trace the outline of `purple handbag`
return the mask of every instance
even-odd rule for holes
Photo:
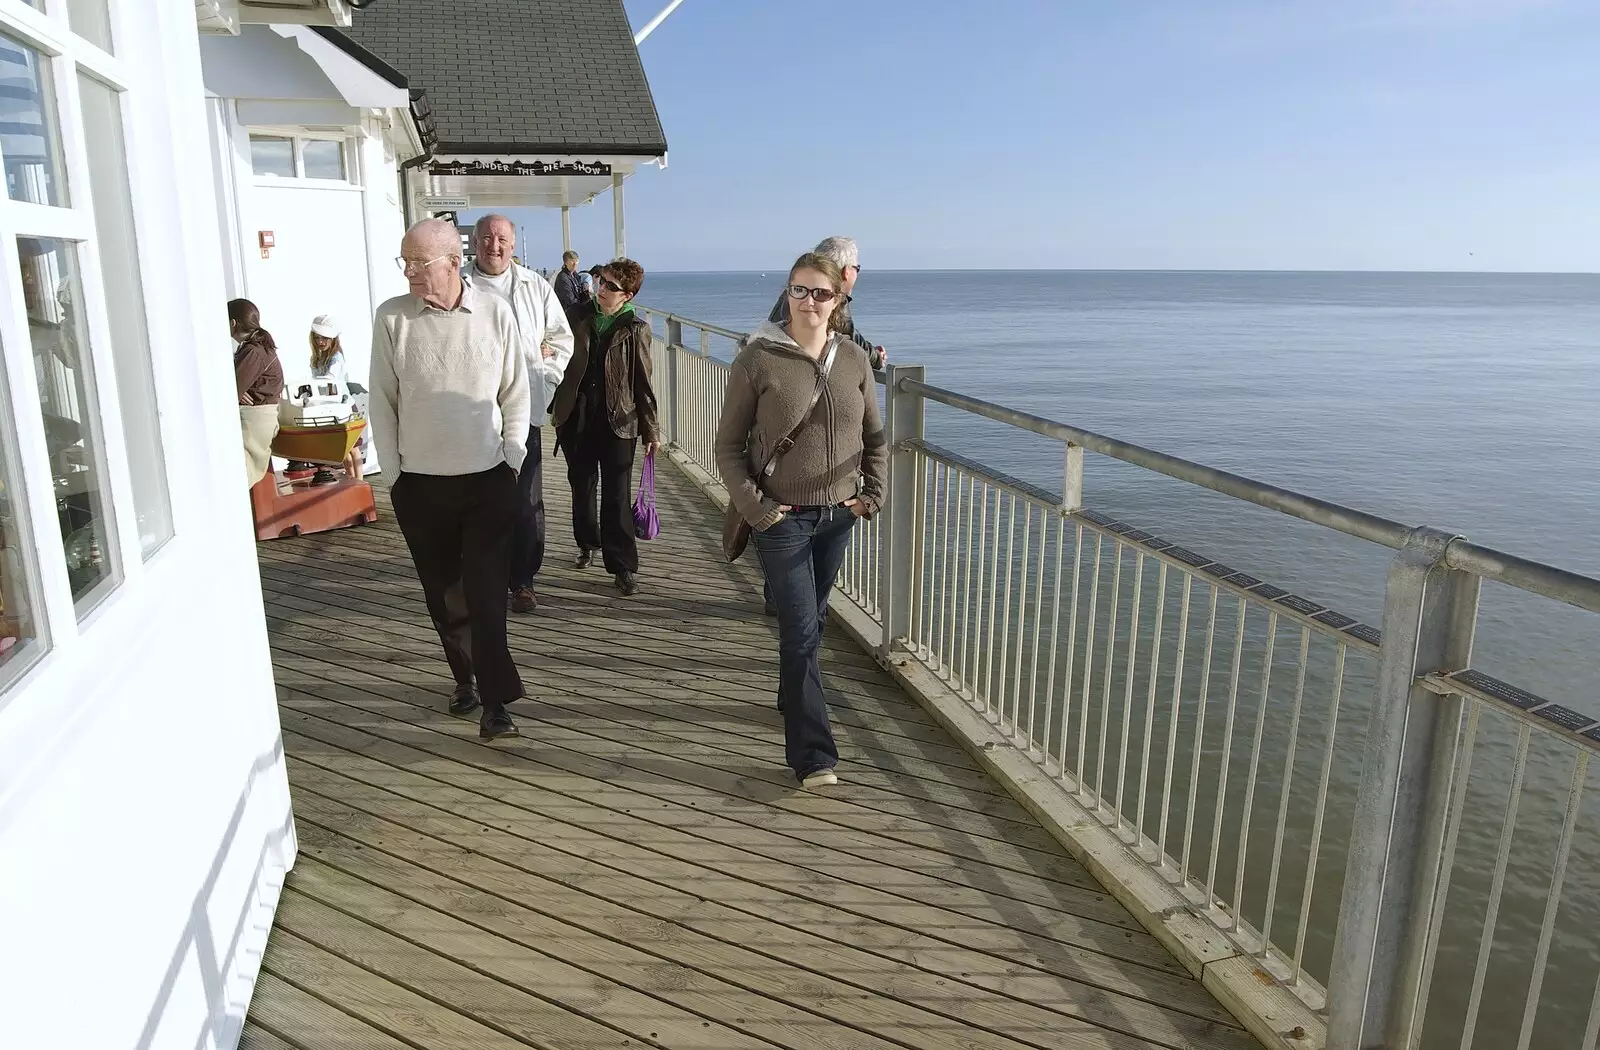
[[[634,527],[636,537],[643,540],[651,540],[659,536],[660,528],[655,502],[655,482],[654,453],[647,453],[643,465],[638,493],[633,506]]]

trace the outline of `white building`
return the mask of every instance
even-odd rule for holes
[[[0,0],[0,157],[6,184],[0,203],[0,1046],[8,1050],[233,1047],[295,842],[242,460],[223,303],[240,294],[258,302],[292,379],[304,366],[306,328],[318,312],[341,317],[352,378],[364,379],[371,307],[405,287],[392,261],[405,223],[433,196],[470,196],[472,206],[580,205],[666,152],[638,62],[600,69],[645,96],[655,141],[632,143],[633,127],[588,141],[534,136],[518,118],[501,122],[505,137],[461,133],[470,85],[458,66],[482,19],[520,23],[517,34],[489,27],[504,62],[522,63],[546,5],[610,34],[597,62],[629,38],[620,2],[547,3],[543,0],[370,0],[355,12],[345,0]],[[584,130],[548,99],[540,113]],[[441,41],[436,63],[423,67],[430,32]]]

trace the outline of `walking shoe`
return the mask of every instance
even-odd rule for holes
[[[530,613],[536,609],[538,605],[536,597],[531,587],[523,587],[515,590],[511,597],[510,604],[510,609],[513,613],[522,614]]]
[[[593,563],[594,557],[597,551],[585,548],[580,550],[580,553],[576,561],[575,566],[579,570],[587,569]]]
[[[620,593],[624,596],[633,596],[639,591],[639,585],[637,577],[634,573],[625,570],[615,576],[615,584]]]
[[[804,788],[810,789],[838,785],[838,779],[832,767],[826,767],[807,774],[800,782]]]
[[[451,696],[449,704],[449,712],[454,715],[465,715],[477,710],[480,705],[480,697],[474,684],[463,684],[457,686]]]
[[[778,608],[771,602],[767,600],[764,604],[764,614],[769,617],[776,618],[778,615]]]
[[[519,732],[515,724],[506,712],[502,705],[493,709],[486,707],[480,720],[480,737],[485,740],[518,736]]]

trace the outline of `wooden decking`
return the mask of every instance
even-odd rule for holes
[[[797,791],[784,765],[775,694],[775,626],[763,617],[754,566],[721,562],[715,510],[670,468],[660,478],[664,538],[643,546],[642,594],[622,600],[600,570],[574,571],[563,469],[546,461],[551,543],[536,615],[513,618],[512,643],[533,698],[512,707],[524,735],[514,742],[480,743],[474,723],[443,711],[451,682],[387,504],[377,526],[262,546],[260,555],[301,853],[284,893],[242,1044],[256,1050],[443,1050],[780,1047],[826,1050],[1193,1047],[1244,1050],[1258,1045],[854,643],[830,630],[824,662],[841,752],[841,785],[823,794]]]

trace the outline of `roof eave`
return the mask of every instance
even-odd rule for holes
[[[656,159],[664,158],[668,153],[666,143],[636,144],[604,143],[578,143],[456,142],[440,140],[433,151],[440,155],[476,155],[493,156],[598,154]]]

